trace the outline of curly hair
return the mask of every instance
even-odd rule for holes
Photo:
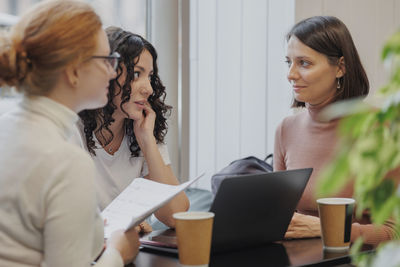
[[[167,132],[167,118],[170,114],[171,106],[165,104],[166,93],[165,88],[160,79],[158,74],[157,57],[157,53],[154,47],[149,42],[139,35],[123,30],[118,27],[108,27],[106,31],[109,41],[110,47],[112,52],[118,52],[121,57],[118,64],[116,78],[110,81],[109,88],[107,105],[102,108],[91,110],[80,111],[79,115],[83,123],[87,149],[92,155],[96,155],[94,148],[96,148],[93,138],[93,133],[100,135],[99,141],[102,146],[105,146],[111,142],[114,136],[109,127],[114,120],[112,116],[114,112],[117,108],[113,102],[113,99],[121,94],[121,102],[120,107],[123,112],[128,115],[122,106],[130,100],[131,90],[131,83],[134,79],[134,68],[137,63],[142,52],[146,50],[150,53],[153,59],[153,72],[150,83],[154,92],[149,96],[148,101],[156,114],[154,133],[157,143],[164,143],[164,138]],[[140,149],[133,130],[133,120],[126,118],[124,122],[125,133],[128,138],[129,146],[132,158],[139,156]],[[117,81],[123,73],[122,63],[126,68],[126,77],[123,85]],[[107,134],[104,136],[104,129]]]

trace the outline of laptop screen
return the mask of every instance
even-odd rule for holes
[[[283,171],[253,175],[245,175],[226,178],[221,184],[213,202],[210,211],[215,213],[213,228],[212,245],[212,252],[222,252],[260,245],[283,239],[298,202],[299,201],[312,172],[311,168],[306,169],[302,169]],[[174,230],[168,229],[169,230],[155,231],[146,236],[141,239],[142,246],[156,248],[169,252],[176,253],[177,244]]]

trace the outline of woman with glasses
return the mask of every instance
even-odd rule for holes
[[[97,207],[94,182],[95,170],[92,160],[83,149],[67,142],[78,119],[77,113],[85,109],[101,107],[107,103],[108,82],[116,76],[114,69],[116,54],[109,56],[110,50],[106,34],[102,28],[101,20],[89,5],[79,2],[63,0],[43,2],[37,5],[22,17],[10,32],[2,32],[0,36],[0,84],[14,86],[24,94],[22,102],[12,111],[0,117],[0,146],[2,150],[0,157],[0,266],[26,266],[89,267],[94,259],[104,250],[103,221]],[[95,266],[122,266],[132,260],[139,250],[138,234],[134,231],[116,231],[107,242],[106,247]]]
[[[103,209],[116,197],[137,177],[144,177],[160,183],[175,185],[180,184],[172,171],[170,164],[167,147],[164,140],[167,129],[166,117],[171,107],[163,103],[166,95],[165,89],[158,75],[157,58],[156,50],[150,43],[140,36],[116,27],[110,27],[106,29],[112,52],[120,54],[120,59],[116,70],[118,75],[108,85],[108,101],[106,106],[92,110],[86,110],[79,113],[81,120],[80,130],[81,136],[80,140],[81,144],[91,155],[97,168],[97,191],[100,208]],[[174,227],[173,212],[187,211],[189,204],[186,195],[182,192],[167,204],[156,212],[155,216],[162,222],[170,227]]]
[[[111,55],[105,56],[92,56],[92,58],[96,58],[103,59],[105,63],[106,64],[110,65],[110,66],[115,72],[118,65],[118,61],[120,57],[119,53],[115,52],[114,51]]]

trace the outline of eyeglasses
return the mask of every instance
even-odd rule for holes
[[[108,64],[115,70],[116,70],[118,65],[118,61],[120,57],[120,54],[116,52],[113,52],[111,55],[107,56],[92,56],[92,58],[98,58],[107,60]]]

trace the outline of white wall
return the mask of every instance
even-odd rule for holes
[[[187,86],[189,91],[186,101],[190,104],[182,112],[189,112],[189,120],[182,126],[189,129],[189,138],[183,151],[182,157],[188,165],[187,172],[193,177],[203,171],[207,172],[207,176],[197,183],[197,187],[210,189],[210,176],[233,160],[249,155],[254,155],[261,158],[273,151],[274,131],[279,122],[286,116],[292,112],[289,108],[291,100],[291,92],[286,77],[287,67],[284,63],[285,47],[284,35],[292,25],[304,18],[316,15],[334,15],[343,20],[351,32],[370,80],[372,92],[383,85],[387,79],[387,75],[380,60],[380,53],[383,43],[398,27],[400,20],[400,0],[394,0],[221,0],[190,0],[189,15],[189,81]]]
[[[288,114],[291,97],[285,76],[286,68],[284,61],[284,35],[294,22],[294,1],[236,0],[190,0],[190,82],[189,111],[190,115],[189,126],[189,171],[191,178],[203,172],[207,172],[207,176],[198,182],[197,187],[210,189],[210,176],[233,160],[250,155],[254,155],[262,158],[273,151],[273,133],[276,126],[282,118]]]
[[[385,70],[380,59],[381,51],[384,43],[400,26],[400,0],[303,0],[296,0],[296,22],[308,17],[316,15],[332,15],[337,17],[345,23],[351,33],[370,81],[371,88],[371,92],[374,92],[387,82],[388,74]]]
[[[151,19],[148,31],[148,39],[156,49],[158,54],[158,64],[160,77],[166,89],[167,94],[166,103],[173,107],[172,113],[168,121],[168,132],[166,140],[169,150],[172,168],[175,174],[179,177],[180,171],[179,172],[180,155],[179,147],[178,110],[178,33],[178,0],[149,0],[150,15]]]

